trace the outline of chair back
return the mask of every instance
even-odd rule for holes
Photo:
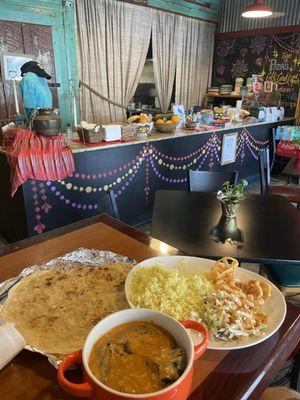
[[[188,170],[188,190],[196,192],[216,192],[222,188],[222,184],[226,181],[235,186],[237,182],[238,176],[238,171],[228,172],[220,172],[206,171]]]
[[[266,149],[261,150],[259,154],[259,166],[260,178],[261,194],[266,194],[267,190],[270,185],[270,155],[269,148],[264,148]]]
[[[270,140],[269,147],[269,151],[270,167],[270,171],[272,171],[272,167],[273,168],[276,156],[276,128],[273,127],[272,130],[272,136]]]
[[[115,218],[120,219],[118,210],[115,197],[113,190],[111,190],[107,192],[104,192],[100,198],[98,207],[98,211],[101,213],[105,213],[110,215],[114,217]]]

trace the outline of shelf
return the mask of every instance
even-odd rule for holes
[[[206,93],[205,96],[208,97],[224,98],[229,98],[242,99],[242,96],[240,95],[226,95],[214,94],[210,94]]]

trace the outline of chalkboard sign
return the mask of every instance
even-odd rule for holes
[[[286,108],[286,115],[294,116],[296,107],[300,80],[300,32],[294,33],[273,34],[225,39],[217,39],[215,45],[213,76],[213,85],[217,86],[228,83],[234,84],[236,78],[239,77],[245,78],[250,77],[254,74],[261,74],[265,81],[271,81],[278,84],[278,90],[281,95],[281,104]],[[243,84],[246,85],[246,78]]]

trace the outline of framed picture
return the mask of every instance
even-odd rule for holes
[[[33,57],[29,55],[14,53],[8,53],[4,52],[2,53],[1,54],[1,73],[2,81],[5,81],[13,79],[20,81],[22,78],[20,69],[23,64],[33,59]]]
[[[237,140],[238,136],[238,132],[231,132],[233,133],[229,133],[223,134],[222,146],[221,153],[221,165],[225,165],[227,164],[234,163],[236,158]]]

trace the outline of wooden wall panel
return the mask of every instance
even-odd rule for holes
[[[1,21],[0,24],[0,47],[1,51],[7,51],[11,52],[22,53],[24,48],[22,34],[22,28],[20,23],[15,22],[11,22]]]
[[[0,20],[5,21],[33,24],[40,26],[52,26],[52,39],[56,74],[56,78],[60,85],[57,89],[58,94],[60,114],[63,128],[73,119],[72,107],[69,94],[70,88],[69,78],[74,79],[78,87],[78,73],[76,52],[74,0],[69,1],[57,0],[0,0]],[[79,102],[77,102],[78,110],[79,117]]]
[[[51,82],[56,82],[56,78],[52,42],[52,28],[49,26],[45,26],[30,24],[23,24],[18,22],[0,21],[0,52],[6,52],[26,54],[32,55],[34,59],[42,64],[52,77]],[[11,118],[15,113],[15,108],[11,88],[11,82],[1,82],[0,89],[0,120],[6,120]],[[21,100],[21,92],[19,84],[17,82],[17,90],[19,106],[21,113],[23,108]],[[57,88],[51,89],[53,97],[53,104],[56,108],[58,103],[57,96]]]
[[[6,52],[23,53],[24,46],[23,43],[22,31],[21,24],[13,22],[0,21],[0,52]],[[12,103],[10,87],[10,83],[7,82],[3,83],[1,79],[0,90],[0,119],[6,119],[9,113],[14,113],[15,109]],[[10,104],[12,105],[10,108]]]

